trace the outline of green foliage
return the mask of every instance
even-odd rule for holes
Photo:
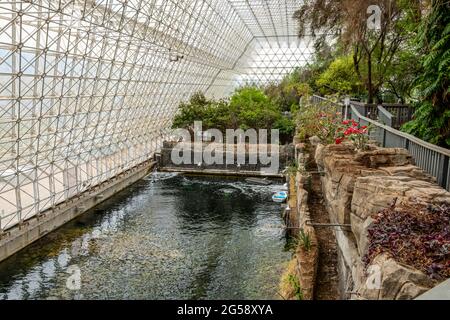
[[[290,118],[284,117],[279,117],[275,122],[273,126],[274,129],[278,129],[280,133],[280,135],[293,135],[293,134],[295,131],[295,123]]]
[[[188,103],[181,103],[179,107],[179,113],[174,117],[173,124],[173,128],[189,128],[193,125],[194,121],[196,121],[203,118],[210,104],[202,93],[198,92],[193,94]]]
[[[450,123],[450,109],[446,110],[441,113],[437,107],[433,105],[432,101],[423,101],[425,102],[418,103],[414,115],[414,120],[407,123],[400,129],[403,131],[412,134],[420,138],[433,144],[439,145],[446,148],[450,148],[450,137],[448,132],[448,128]]]
[[[331,93],[348,94],[359,94],[361,91],[361,84],[354,69],[352,57],[350,56],[343,56],[335,59],[330,65],[319,77],[316,82],[317,85],[321,94],[327,95]]]
[[[298,111],[300,102],[302,98],[306,99],[314,93],[318,92],[316,81],[333,60],[339,50],[334,50],[328,45],[324,45],[323,47],[317,48],[315,54],[307,65],[297,67],[290,73],[285,76],[280,83],[268,85],[265,89],[265,93],[275,105],[277,105],[280,110],[294,112]]]
[[[265,92],[272,102],[282,111],[295,111],[298,107],[299,102],[302,97],[308,96],[312,94],[312,90],[308,84],[308,83],[301,81],[301,77],[302,69],[298,68],[291,73],[284,77],[282,81],[278,84],[270,84],[265,88]]]
[[[302,172],[302,168],[299,165],[297,161],[293,161],[287,168],[286,173],[290,176],[295,176],[298,172]]]
[[[385,75],[386,81],[382,89],[382,101],[390,103],[394,103],[398,102],[405,103],[412,99],[414,89],[413,82],[420,72],[421,66],[418,64],[419,58],[418,50],[408,47],[398,51],[396,55],[393,58],[391,65],[386,70]]]
[[[450,94],[449,90],[450,76],[450,6],[441,0],[432,0],[432,10],[420,26],[417,41],[417,47],[425,52],[421,61],[422,67],[422,72],[415,82],[419,97],[420,102],[416,105],[417,109],[414,115],[414,120],[404,125],[403,130],[427,141],[445,147],[450,147]]]
[[[375,97],[378,101],[383,98],[383,93],[389,90],[391,94],[399,94],[400,90],[394,80],[389,70],[393,65],[399,52],[405,49],[409,41],[417,30],[416,26],[423,12],[426,12],[428,1],[414,0],[383,0],[335,1],[309,0],[300,5],[294,16],[298,23],[300,36],[311,35],[315,40],[317,47],[330,41],[330,36],[334,34],[336,43],[343,47],[344,51],[342,55],[351,54],[355,72],[364,87],[368,102],[372,103]],[[381,24],[379,29],[371,30],[367,28],[367,8],[374,4],[379,6],[381,10]],[[343,89],[349,89],[345,85]],[[406,88],[402,83],[401,87]],[[402,69],[407,73],[407,69]]]
[[[262,90],[254,87],[245,87],[237,90],[230,99],[229,107],[231,114],[231,122],[229,123],[230,127],[235,129],[240,128],[245,130],[250,128],[259,129],[266,129],[273,128],[276,121],[281,118],[281,112],[264,93]]]
[[[289,274],[288,279],[289,283],[291,286],[293,290],[294,296],[298,300],[303,300],[304,298],[302,289],[300,283],[298,279],[295,275]]]
[[[312,244],[310,235],[303,230],[305,229],[300,229],[298,237],[299,241],[299,244],[304,250],[309,251],[311,250]]]
[[[338,126],[338,118],[339,120],[338,110],[328,105],[305,104],[307,105],[302,106],[297,115],[297,137],[302,140],[315,136],[319,137],[324,144],[330,144],[334,142],[334,140]]]
[[[202,121],[204,130],[216,128],[223,132],[227,129],[241,129],[246,130],[250,128],[255,129],[278,129],[280,132],[280,139],[282,142],[290,140],[295,130],[295,123],[289,118],[283,115],[279,107],[260,89],[253,87],[245,87],[235,91],[229,101],[223,100],[209,100],[201,93],[194,94],[187,103],[181,103],[179,107],[179,111],[175,116],[172,127],[175,128],[184,128],[192,130],[194,121]]]

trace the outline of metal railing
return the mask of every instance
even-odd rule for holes
[[[384,108],[393,115],[393,120],[392,127],[398,129],[404,124],[412,120],[413,110],[410,106],[397,104],[394,104],[390,105],[383,105]]]
[[[337,103],[329,99],[315,95],[314,95],[310,97],[310,102],[314,104],[325,103],[330,103],[335,104]]]
[[[390,127],[393,127],[393,124],[395,120],[393,115],[387,110],[382,106],[378,106],[378,118],[381,123],[386,125]]]
[[[360,114],[371,119],[376,120],[378,115],[378,106],[374,104],[369,104],[353,101],[350,103],[357,109]]]
[[[389,121],[391,127],[398,129],[404,124],[412,119],[412,109],[409,105],[384,103],[379,105],[373,104],[369,104],[358,102],[351,102],[354,106],[362,116],[369,118],[373,120],[379,120],[383,122],[388,120],[387,117],[390,118]],[[390,114],[390,116],[386,115]]]
[[[450,168],[449,164],[450,154],[450,150],[431,144],[409,134],[397,130],[387,125],[382,124],[375,120],[363,115],[359,111],[360,107],[360,103],[351,102],[348,112],[349,117],[356,120],[362,125],[366,125],[370,127],[369,135],[371,139],[377,141],[382,147],[397,148],[403,148],[407,149],[415,161],[416,165],[436,178],[438,184],[450,192]],[[314,103],[317,101],[324,102],[345,108],[342,103],[337,103],[328,99],[320,97],[316,97],[310,101]],[[390,117],[382,111],[387,121]]]
[[[314,95],[310,97],[310,102],[313,104],[318,105],[322,107],[324,111],[326,111],[330,110],[330,107],[334,107],[338,110],[340,110],[342,115],[344,115],[345,111],[345,107],[344,105],[330,99]]]

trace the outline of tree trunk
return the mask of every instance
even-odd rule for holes
[[[369,53],[367,57],[368,65],[368,102],[369,104],[373,103],[373,98],[374,92],[373,94],[372,72],[371,53]]]

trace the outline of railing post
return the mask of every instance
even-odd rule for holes
[[[383,142],[382,147],[386,147],[386,129],[383,128]]]
[[[409,139],[405,138],[405,149],[409,151],[410,143]]]
[[[346,97],[344,101],[345,106],[344,111],[345,109],[344,113],[345,112],[344,120],[347,120],[348,118],[348,112],[350,104],[350,100],[351,101],[349,97]]]
[[[447,189],[447,181],[449,173],[449,158],[448,156],[444,156],[443,160],[442,173],[442,177],[440,185],[445,189]]]
[[[409,108],[408,109],[408,121],[411,121],[412,120],[413,112],[411,107]]]

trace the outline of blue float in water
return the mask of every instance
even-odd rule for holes
[[[288,194],[287,196],[287,192],[283,191],[278,191],[280,192],[276,192],[272,197],[272,200],[275,202],[281,203],[285,201],[286,201]]]

